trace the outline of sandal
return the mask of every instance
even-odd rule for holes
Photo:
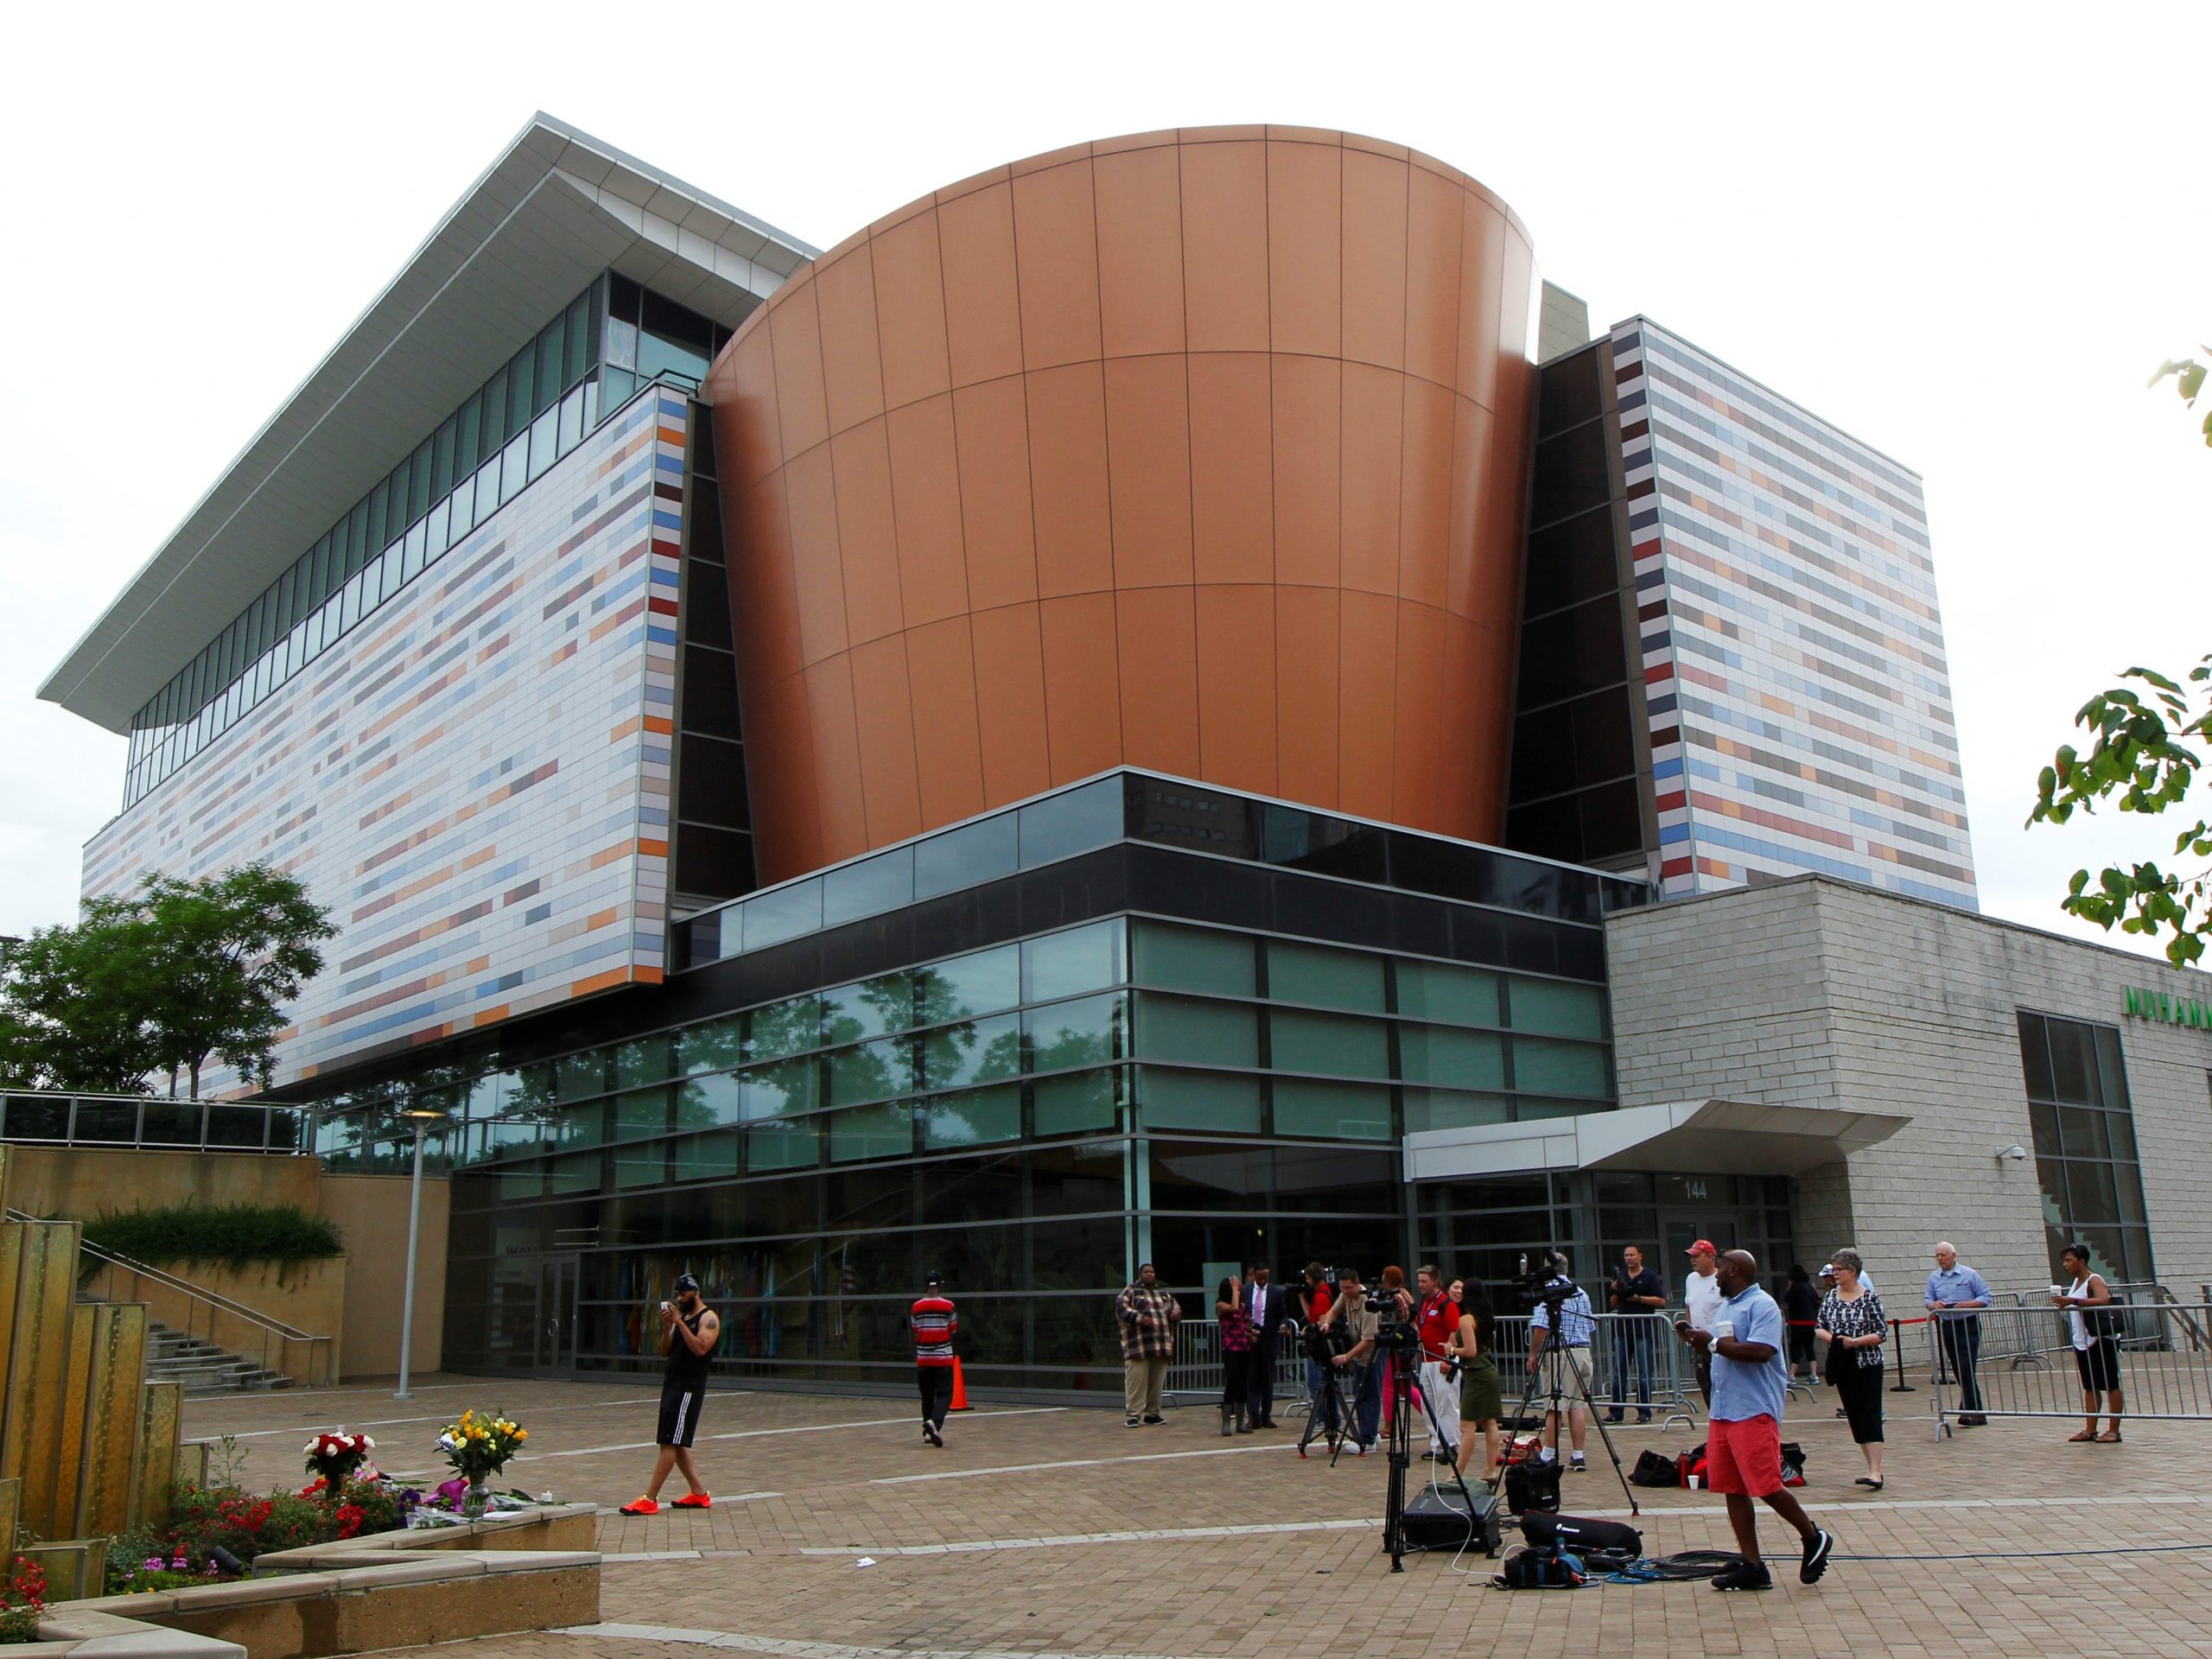
[[[2099,1438],[2097,1433],[2093,1429],[2084,1429],[2068,1437],[2069,1442],[2075,1443],[2094,1442]]]
[[[2112,1444],[2122,1444],[2122,1436],[2116,1428],[2094,1436],[2095,1440],[2099,1443]]]

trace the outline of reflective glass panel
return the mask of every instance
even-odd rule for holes
[[[977,1015],[1014,1007],[1020,1002],[1020,948],[1010,944],[947,960],[914,971],[919,1023],[926,1025]]]
[[[1276,1070],[1387,1078],[1389,1075],[1388,1027],[1384,1021],[1277,1008],[1271,1014],[1272,1064]]]
[[[1170,1059],[1232,1066],[1258,1065],[1258,1015],[1256,1008],[1244,1004],[1211,1001],[1145,993],[1138,996],[1135,1052],[1147,1059]]]
[[[1146,1127],[1257,1134],[1261,1126],[1260,1085],[1256,1077],[1230,1073],[1184,1071],[1146,1066],[1140,1068],[1138,1099]]]
[[[1384,1007],[1382,957],[1278,939],[1268,942],[1268,994],[1274,1000],[1338,1008],[1382,1012]]]
[[[1255,995],[1255,942],[1248,936],[1217,930],[1177,926],[1141,920],[1132,924],[1132,978],[1140,985],[1246,996]]]
[[[1116,985],[1122,982],[1122,925],[1118,919],[1110,919],[1027,941],[1022,945],[1025,1001],[1038,1002]]]
[[[1315,1082],[1308,1079],[1278,1077],[1272,1085],[1274,1132],[1277,1135],[1386,1141],[1393,1137],[1389,1090],[1384,1086]]]

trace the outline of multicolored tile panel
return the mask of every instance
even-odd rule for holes
[[[85,895],[123,892],[154,871],[195,878],[260,859],[299,876],[343,929],[278,1046],[277,1083],[624,984],[659,982],[664,973],[680,531],[685,480],[685,402],[656,387],[635,399],[260,707],[93,838],[85,851]]]
[[[1821,872],[1971,909],[1978,903],[1952,702],[1920,481],[1916,475],[1640,317],[1616,326],[1612,340],[1665,891],[1671,894],[1745,884],[1760,875]]]

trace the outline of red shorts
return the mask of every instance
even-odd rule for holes
[[[1707,1484],[1714,1492],[1764,1498],[1783,1489],[1780,1448],[1780,1428],[1773,1416],[1764,1414],[1740,1421],[1708,1420]]]

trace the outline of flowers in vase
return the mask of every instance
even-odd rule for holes
[[[471,1409],[441,1431],[436,1442],[457,1476],[474,1484],[499,1473],[527,1440],[528,1431],[505,1415]]]
[[[374,1440],[365,1433],[347,1434],[341,1427],[337,1431],[319,1433],[305,1446],[305,1469],[322,1483],[323,1491],[334,1497],[342,1492],[346,1482],[367,1464],[369,1452],[373,1448]]]

